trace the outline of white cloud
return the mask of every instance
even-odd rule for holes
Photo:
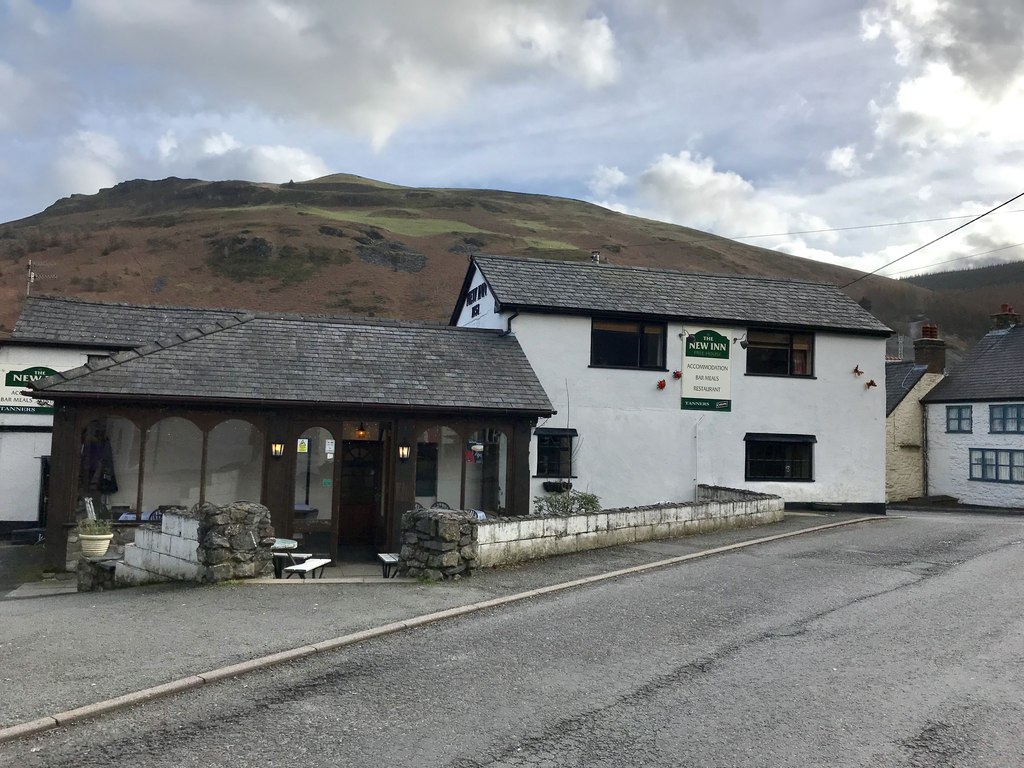
[[[848,145],[843,147],[837,147],[832,150],[827,159],[826,165],[829,170],[844,176],[854,176],[860,173],[861,169],[857,156],[856,148],[852,145]]]
[[[217,179],[227,178],[269,182],[302,181],[326,175],[331,172],[321,158],[301,148],[281,145],[246,145],[229,133],[221,131],[207,134],[197,134],[181,137],[167,133],[157,142],[157,152],[164,173],[181,176],[194,176]]]
[[[81,66],[94,70],[131,63],[144,90],[137,90],[134,82],[92,82],[104,99],[153,100],[169,111],[191,109],[239,111],[252,108],[287,119],[306,118],[363,134],[379,149],[396,130],[414,120],[448,113],[475,87],[539,75],[565,76],[590,89],[613,83],[620,76],[614,36],[606,17],[588,13],[589,2],[569,0],[555,4],[509,0],[453,0],[415,4],[400,0],[354,0],[344,3],[226,1],[217,3],[183,0],[172,4],[136,3],[129,0],[83,0],[75,3],[70,22],[80,43]]]
[[[617,167],[609,167],[601,165],[595,170],[588,185],[592,194],[599,197],[605,197],[611,194],[622,186],[627,183],[629,177]]]
[[[92,194],[103,188],[111,187],[120,180],[126,161],[125,155],[118,141],[109,135],[88,131],[81,131],[63,140],[61,150],[53,164],[53,174],[58,184],[69,193]]]

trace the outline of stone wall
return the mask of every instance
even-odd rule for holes
[[[477,558],[475,567],[509,564],[538,558],[642,541],[675,537],[724,529],[748,527],[782,521],[784,514],[784,503],[781,497],[734,489],[700,486],[696,502],[604,510],[596,513],[557,517],[498,518],[479,522],[477,526]]]
[[[196,508],[199,520],[199,563],[204,566],[203,580],[211,582],[242,578],[251,578],[262,574],[270,568],[272,557],[270,546],[275,538],[269,509],[259,503],[244,501],[237,501],[221,507],[208,502]]]
[[[921,398],[942,379],[942,375],[926,373],[886,419],[886,501],[897,502],[925,495],[924,480],[925,465],[924,456],[924,408],[920,402]]]
[[[458,510],[428,509],[414,509],[403,514],[402,523],[403,540],[400,556],[402,562],[400,573],[411,577],[432,580],[459,578],[470,573],[477,565],[477,522],[474,514]]]
[[[223,506],[207,503],[174,513],[165,512],[159,526],[143,525],[135,529],[135,542],[124,546],[124,560],[116,565],[115,582],[122,586],[173,580],[213,582],[258,576],[269,569],[272,557],[270,547],[274,537],[269,510],[264,506],[253,502],[239,501]]]

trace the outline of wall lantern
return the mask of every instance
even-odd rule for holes
[[[274,458],[279,458],[283,455],[284,451],[284,442],[272,442],[271,445],[271,453]]]
[[[398,456],[401,461],[406,461],[410,458],[411,452],[411,446],[402,444],[398,446]]]
[[[360,422],[358,427],[355,432],[356,438],[361,440],[367,438],[367,431],[364,423]]]
[[[738,343],[743,350],[748,348],[747,334],[745,332],[741,337],[733,338],[733,344]]]

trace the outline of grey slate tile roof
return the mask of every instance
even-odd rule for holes
[[[350,320],[262,314],[234,317],[196,331],[190,330],[34,383],[33,388],[56,395],[86,395],[130,398],[191,399],[261,403],[309,403],[328,406],[473,410],[550,414],[553,407],[515,337],[497,332],[412,323]]]
[[[833,285],[813,282],[747,276],[685,273],[670,270],[575,262],[476,255],[472,258],[485,277],[497,301],[506,309],[528,309],[591,314],[600,313],[637,315],[761,325],[827,329],[841,331],[888,335],[891,330]]]
[[[110,349],[129,349],[168,335],[177,330],[196,327],[231,318],[243,311],[239,310],[182,307],[147,306],[119,303],[86,301],[74,298],[41,296],[27,298],[10,337],[13,341],[76,346],[92,346]]]
[[[1024,326],[1016,326],[1009,329],[989,331],[956,367],[921,400],[928,403],[956,402],[992,400],[1015,400],[1024,401]]]
[[[886,416],[889,416],[902,401],[906,395],[921,379],[927,371],[927,365],[920,365],[910,361],[887,361],[885,366],[886,376]]]

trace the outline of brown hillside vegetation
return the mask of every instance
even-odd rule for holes
[[[489,190],[406,188],[347,175],[333,175],[306,183],[266,184],[241,181],[211,182],[170,178],[160,181],[131,180],[89,196],[77,195],[60,200],[39,214],[0,226],[0,332],[10,330],[23,302],[29,261],[39,276],[32,293],[149,304],[211,306],[447,321],[470,256],[475,251],[551,259],[588,260],[593,249],[613,263],[691,271],[786,277],[845,284],[860,274],[855,271],[752,246],[683,227],[625,215],[577,200]],[[922,316],[939,323],[954,346],[968,344],[985,332],[987,308],[951,299],[907,283],[872,276],[846,291],[891,327],[904,333],[908,321]]]
[[[937,293],[946,293],[963,302],[982,306],[991,312],[996,312],[1002,303],[1010,304],[1019,311],[1024,308],[1024,263],[1018,262],[983,267],[941,272],[904,278],[904,282],[931,290]]]

